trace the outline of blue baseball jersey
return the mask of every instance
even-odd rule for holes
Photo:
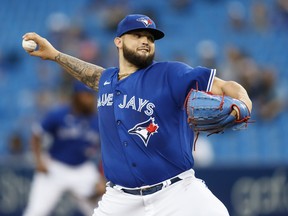
[[[56,109],[47,114],[41,123],[41,126],[44,131],[51,135],[53,139],[48,151],[50,156],[54,159],[64,163],[72,166],[79,165],[85,162],[89,159],[91,151],[99,146],[99,137],[98,116],[95,114],[91,116],[85,116],[77,115],[73,114],[71,107],[67,106],[63,106]]]
[[[216,71],[202,67],[193,68],[185,64],[178,62],[155,62],[145,69],[141,69],[122,80],[118,80],[119,68],[109,68],[105,70],[101,77],[99,84],[98,109],[99,117],[99,128],[101,136],[103,168],[106,178],[116,184],[127,187],[137,187],[154,184],[170,178],[193,167],[194,162],[192,154],[192,149],[194,137],[193,132],[187,123],[187,115],[184,109],[184,104],[186,96],[191,88],[208,91],[210,90]]]

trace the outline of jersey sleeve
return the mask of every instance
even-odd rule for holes
[[[170,87],[173,96],[178,105],[183,106],[186,96],[192,88],[197,89],[201,91],[211,91],[212,86],[214,78],[216,74],[216,69],[211,69],[204,67],[199,67],[193,68],[186,64],[178,62],[174,62],[169,70],[168,77],[168,83]]]
[[[59,120],[57,113],[52,111],[53,112],[48,113],[43,119],[41,122],[40,127],[42,128],[43,132],[45,132],[51,134],[55,133],[55,132],[57,128],[58,122],[58,118]]]

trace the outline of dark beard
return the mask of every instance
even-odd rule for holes
[[[124,57],[127,61],[135,66],[140,69],[145,68],[152,64],[154,59],[154,53],[149,55],[148,57],[142,56],[135,52],[134,52],[125,46],[125,44],[123,44],[123,55]]]

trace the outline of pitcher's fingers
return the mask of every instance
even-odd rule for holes
[[[39,42],[42,37],[36,33],[34,32],[30,32],[25,34],[24,34],[22,38],[25,40],[32,40],[36,42],[37,44]]]
[[[39,50],[35,50],[35,51],[28,52],[29,55],[33,56],[37,56],[37,57],[41,56],[41,54]]]
[[[239,118],[239,114],[236,109],[233,109],[231,113],[229,114],[235,116],[236,120],[237,119]]]
[[[25,33],[22,37],[24,39],[28,38],[33,37],[36,35],[39,35],[37,33],[33,32],[29,32]]]

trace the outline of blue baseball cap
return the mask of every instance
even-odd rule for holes
[[[155,41],[156,40],[163,38],[165,34],[161,30],[157,29],[155,24],[153,20],[148,17],[149,16],[138,14],[132,14],[128,15],[123,19],[118,24],[116,36],[119,37],[131,31],[136,30],[146,30],[150,32],[154,37]]]
[[[77,93],[86,92],[93,94],[95,93],[95,90],[92,89],[86,85],[79,81],[75,81],[73,84],[73,93]]]

